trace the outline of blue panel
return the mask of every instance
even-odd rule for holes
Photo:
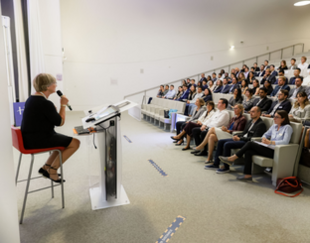
[[[124,137],[129,143],[133,143],[132,142],[128,137],[124,135]]]
[[[156,164],[153,160],[149,160],[149,161],[159,173],[163,176],[169,176]]]
[[[24,110],[25,102],[16,102],[18,103],[13,103],[14,114],[15,120],[15,126],[17,127],[21,126],[23,115]]]
[[[164,243],[168,242],[181,225],[184,221],[186,218],[182,216],[178,216],[174,221],[169,227],[161,236],[156,242],[157,243]]]

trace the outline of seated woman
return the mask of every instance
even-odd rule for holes
[[[190,90],[189,95],[187,100],[188,102],[186,103],[189,103],[190,100],[193,100],[197,93],[196,92],[196,88],[193,84],[191,87],[190,85]]]
[[[178,89],[178,93],[176,93],[175,98],[174,96],[173,100],[177,100],[178,99],[182,96],[183,92],[183,90],[182,86],[179,86]]]
[[[263,135],[262,139],[262,143],[269,146],[268,147],[259,144],[252,141],[247,142],[235,155],[228,157],[219,156],[219,159],[224,163],[230,165],[237,159],[245,155],[245,160],[244,175],[236,177],[240,180],[252,180],[252,174],[251,176],[252,166],[252,156],[257,155],[272,158],[274,157],[274,145],[285,145],[289,144],[293,130],[290,124],[287,112],[283,110],[278,110],[274,116],[274,125],[271,126],[267,132]]]
[[[234,89],[233,95],[228,102],[228,105],[227,109],[232,110],[236,104],[242,104],[243,100],[243,98],[241,94],[241,90],[239,88],[235,88],[237,89]]]
[[[212,99],[212,93],[209,88],[206,88],[203,92],[203,96],[201,97],[205,102],[206,104],[208,101],[212,101],[213,97]]]
[[[186,134],[186,138],[187,144],[182,150],[184,150],[182,151],[190,149],[190,144],[192,133],[193,128],[197,127],[201,127],[208,119],[210,119],[215,112],[214,110],[214,106],[215,106],[213,101],[208,101],[206,106],[207,110],[201,115],[197,121],[198,122],[192,121],[191,121],[187,123],[186,124],[182,131],[178,136],[172,137],[170,138],[175,139],[182,139],[183,141],[183,138]]]
[[[242,104],[244,108],[245,111],[251,110],[250,109],[253,105],[253,103],[255,99],[253,96],[253,91],[252,89],[248,89],[245,94],[246,98],[243,100]]]
[[[289,114],[289,117],[290,121],[297,122],[302,122],[308,120],[309,122],[310,118],[310,103],[307,96],[306,92],[302,91],[297,93],[297,100],[291,110]]]
[[[288,70],[288,68],[285,60],[282,60],[280,66],[279,65],[278,70]]]
[[[221,92],[223,84],[223,83],[219,78],[216,82],[216,85],[213,90],[213,93],[217,93]]]
[[[269,96],[273,91],[273,87],[271,83],[271,82],[266,80],[264,83],[263,88],[264,86],[267,90],[267,95]]]
[[[58,147],[65,147],[65,149],[62,153],[62,162],[64,163],[79,147],[80,141],[74,138],[59,134],[54,131],[55,126],[62,126],[65,122],[65,111],[68,100],[64,95],[60,99],[60,109],[59,114],[56,110],[54,104],[50,101],[48,99],[51,94],[55,93],[57,85],[56,79],[49,74],[41,73],[34,78],[33,85],[36,91],[36,92],[26,100],[21,129],[25,149],[36,149]],[[60,166],[59,153],[54,151],[47,160],[44,166],[40,168],[39,173],[55,182],[60,183],[61,181],[57,173],[57,171]]]
[[[245,93],[248,88],[248,83],[246,79],[243,79],[241,83],[241,94],[245,94]]]
[[[213,157],[212,157],[215,144],[218,140],[224,139],[231,138],[233,137],[232,132],[237,131],[243,131],[245,127],[246,123],[246,119],[243,115],[244,108],[241,104],[237,104],[236,106],[235,104],[234,111],[235,115],[231,120],[228,126],[227,127],[223,126],[222,128],[216,128],[214,127],[210,128],[206,136],[201,144],[194,149],[197,150],[203,150],[206,145],[208,144],[208,158],[206,162],[207,164],[212,163],[213,163]]]
[[[208,83],[208,87],[211,92],[213,92],[213,91],[215,87],[215,85],[213,81],[211,80],[209,80]],[[205,88],[206,88],[206,87],[205,86]]]
[[[198,98],[195,103],[195,104],[197,107],[192,116],[187,122],[183,121],[178,121],[176,124],[176,128],[177,136],[172,136],[170,137],[174,140],[176,140],[176,146],[183,144],[184,140],[183,142],[184,133],[182,136],[178,136],[183,130],[187,123],[192,122],[197,122],[199,118],[204,112],[206,109],[206,107],[204,107],[205,103],[203,99],[202,98]]]
[[[248,83],[251,83],[252,84],[255,79],[255,74],[252,70],[250,73],[249,71],[248,79]]]
[[[253,82],[253,89],[252,87],[253,91],[253,95],[255,96],[259,96],[259,93],[260,85],[258,80],[254,79]]]
[[[238,84],[241,84],[242,80],[246,79],[244,74],[245,73],[241,72],[238,74],[238,77],[237,81],[238,79]]]

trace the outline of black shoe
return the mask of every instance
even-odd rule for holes
[[[193,154],[200,153],[202,151],[198,150],[195,150],[190,153]]]
[[[174,136],[171,136],[171,139],[174,140],[180,140],[175,138],[174,137]]]
[[[198,156],[204,156],[209,154],[204,150],[200,151],[198,152],[200,153],[196,153],[193,155]]]
[[[183,140],[179,140],[183,142],[179,143],[176,143],[175,146],[178,146],[183,145],[184,141]]]
[[[176,143],[180,140],[174,140],[173,143]]]
[[[43,175],[44,177],[49,178],[49,173],[41,167],[38,172],[38,173]],[[58,176],[61,176],[61,174],[58,174]]]
[[[188,150],[192,148],[189,147],[187,148],[183,148],[182,151]]]

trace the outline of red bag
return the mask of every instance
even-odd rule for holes
[[[298,178],[294,176],[290,176],[292,177],[288,177],[280,179],[277,180],[277,187],[275,191],[275,193],[289,197],[295,197],[297,196],[303,191],[302,184],[299,178]],[[298,192],[296,191],[300,191],[294,195],[290,195],[284,193],[286,193],[293,194],[291,193]],[[279,192],[280,191],[282,192]]]

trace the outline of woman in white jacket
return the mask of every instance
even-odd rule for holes
[[[296,122],[302,122],[306,120],[310,120],[310,103],[307,96],[306,92],[302,91],[297,93],[297,100],[291,110],[289,114],[289,117],[291,121]]]

